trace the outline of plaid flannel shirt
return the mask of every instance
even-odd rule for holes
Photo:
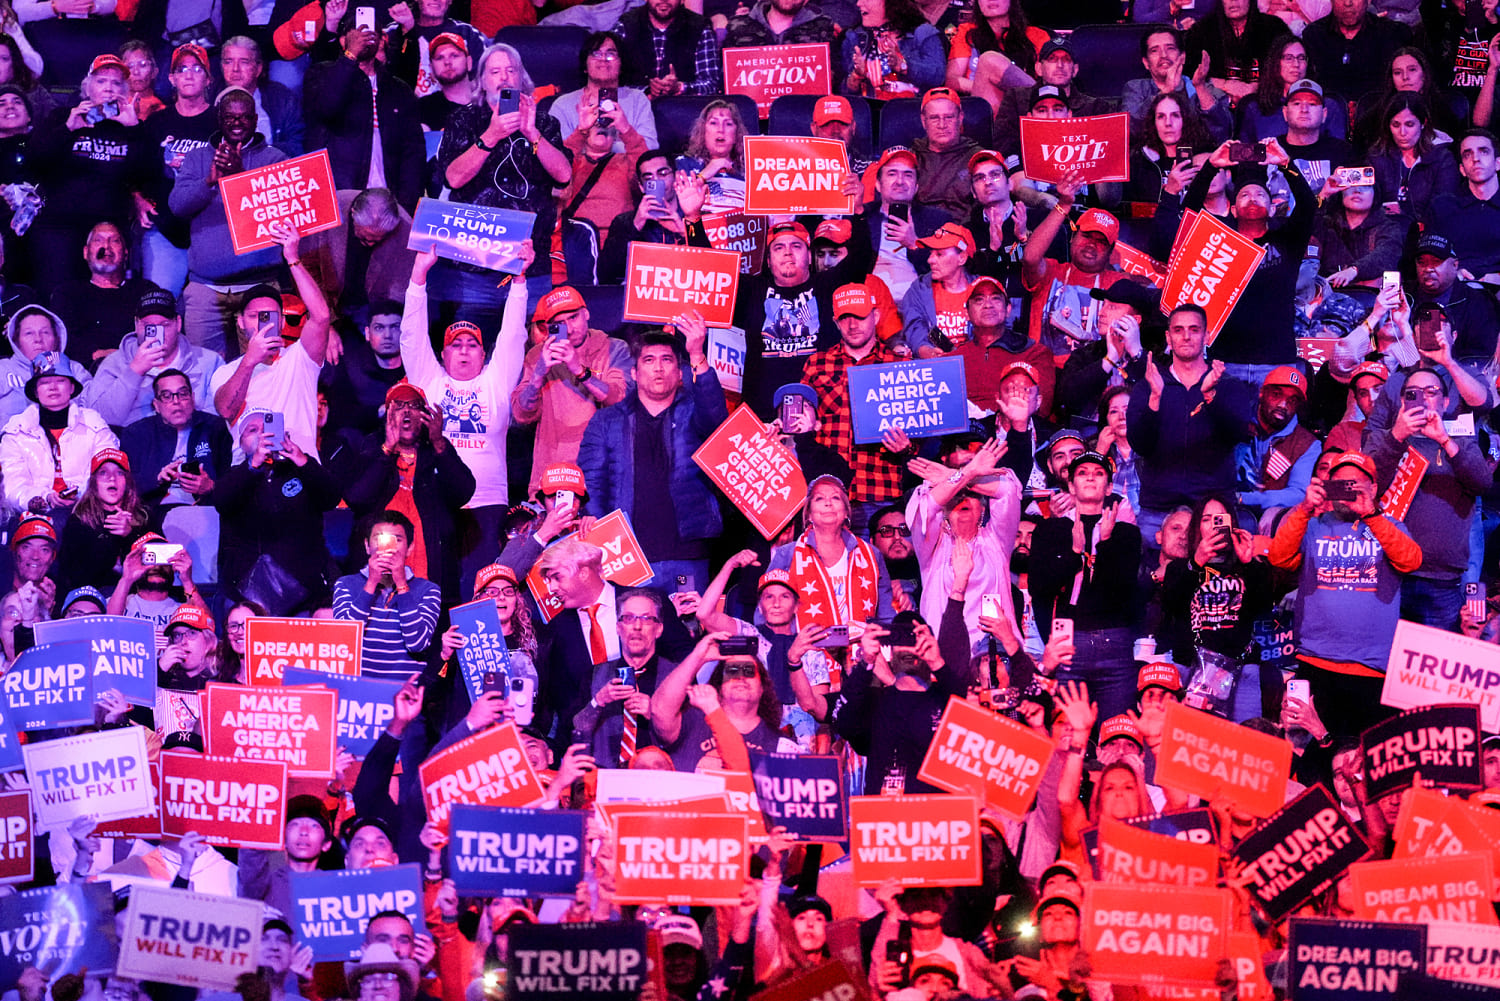
[[[819,400],[817,415],[822,427],[816,433],[816,440],[835,451],[847,461],[854,471],[849,495],[853,501],[890,501],[900,496],[903,466],[892,460],[888,451],[880,443],[855,445],[849,386],[845,371],[851,365],[885,364],[899,360],[884,344],[877,341],[872,351],[858,362],[851,360],[842,342],[812,355],[805,362],[801,381],[817,391]]]
[[[713,29],[707,28],[699,38],[694,55],[696,77],[695,81],[683,81],[683,95],[704,95],[723,93],[722,62],[717,36]],[[666,30],[658,30],[651,24],[650,29],[658,78],[664,76],[672,69],[666,62]]]

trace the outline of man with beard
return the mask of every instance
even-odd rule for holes
[[[472,58],[464,38],[455,33],[442,33],[433,38],[428,44],[431,73],[437,89],[419,98],[417,104],[418,115],[424,128],[430,131],[443,131],[450,113],[458,108],[472,103],[476,93],[476,84],[472,75]]]
[[[1494,297],[1478,282],[1458,279],[1462,267],[1453,243],[1448,237],[1428,229],[1418,240],[1415,258],[1417,301],[1435,302],[1443,307],[1458,335],[1453,347],[1453,355],[1458,361],[1487,363],[1495,352],[1497,337],[1500,332],[1500,314]]]
[[[594,666],[589,703],[573,718],[573,742],[589,745],[594,761],[628,768],[639,749],[657,744],[650,726],[650,699],[660,680],[677,666],[660,658],[657,644],[663,632],[663,602],[658,592],[639,588],[622,594],[617,605],[617,626],[620,643],[620,657]]]
[[[1261,385],[1255,417],[1250,426],[1250,436],[1236,447],[1236,487],[1243,515],[1257,520],[1270,509],[1292,506],[1304,495],[1320,451],[1317,437],[1299,423],[1298,410],[1305,403],[1307,380],[1302,370],[1284,364],[1271,371]]]
[[[482,52],[486,44],[484,36],[471,25],[448,16],[452,0],[402,0],[389,6],[388,13],[398,27],[387,38],[386,53],[391,72],[411,86],[419,99],[445,91],[447,86],[439,71],[436,52],[442,39],[456,39],[462,46],[465,55]]]
[[[362,330],[363,340],[350,340],[338,362],[324,367],[319,376],[319,389],[328,399],[329,417],[324,436],[345,428],[352,428],[363,435],[378,430],[381,407],[390,388],[406,377],[401,350],[402,306],[394,300],[379,300],[368,306],[368,318]]]
[[[70,334],[70,356],[76,358],[92,372],[97,371],[101,361],[117,347],[122,330],[121,317],[127,317],[149,285],[140,279],[126,277],[127,248],[121,232],[115,223],[105,221],[93,226],[83,248],[83,256],[89,271],[89,278],[69,280],[58,285],[51,298],[51,309],[62,318]]]
[[[1328,479],[1312,478],[1303,501],[1284,517],[1270,545],[1269,560],[1278,569],[1299,572],[1295,626],[1300,664],[1295,675],[1310,682],[1310,692],[1329,731],[1337,736],[1355,736],[1395,712],[1381,705],[1380,693],[1399,614],[1403,577],[1422,566],[1423,552],[1400,523],[1377,511],[1377,468],[1374,460],[1359,452],[1346,452],[1334,459]]]
[[[911,541],[911,534],[903,506],[892,504],[877,510],[870,520],[870,539],[877,551],[883,556],[894,590],[899,587],[904,594],[915,602],[919,592],[921,573]]]

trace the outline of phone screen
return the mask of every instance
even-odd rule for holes
[[[911,208],[910,204],[894,204],[889,207],[887,214],[893,219],[898,219],[904,221],[909,221],[911,217]]]

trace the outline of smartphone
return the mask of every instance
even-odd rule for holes
[[[1382,289],[1399,289],[1401,286],[1401,277],[1399,271],[1387,271],[1383,273],[1382,285]]]
[[[1175,160],[1180,161],[1191,160],[1195,154],[1192,147],[1178,144],[1175,148],[1176,155]]]
[[[485,671],[481,679],[481,694],[498,693],[505,697],[509,692],[509,681],[506,671]]]
[[[1266,144],[1262,142],[1251,144],[1235,140],[1229,142],[1227,152],[1231,163],[1259,163],[1264,160],[1266,151]]]
[[[303,36],[303,42],[307,47],[311,47],[320,35],[319,21],[310,19],[305,21]]]
[[[1051,640],[1064,640],[1071,642],[1074,637],[1074,621],[1070,618],[1060,618],[1053,618],[1051,632]]]
[[[1210,515],[1210,524],[1216,533],[1228,533],[1231,527],[1230,517],[1227,513],[1222,512]]]
[[[655,198],[665,204],[668,197],[668,179],[657,177],[649,177],[642,181],[643,196]]]
[[[676,589],[675,593],[683,593],[690,590],[690,582],[688,576],[679,574],[675,576]]]
[[[519,92],[509,88],[500,89],[496,102],[496,109],[499,114],[519,113],[520,108],[519,103]]]
[[[559,341],[566,339],[568,335],[566,324],[562,321],[558,320],[549,320],[547,329],[549,338]]]
[[[886,959],[889,962],[897,964],[900,968],[900,974],[896,984],[896,989],[903,989],[910,985],[910,967],[912,956],[911,942],[899,939],[886,942]]]
[[[574,503],[576,499],[575,493],[570,490],[558,490],[555,494],[555,506],[560,508]]]
[[[76,486],[70,486],[59,492],[59,496],[63,499],[71,500],[79,495],[79,488]]]
[[[1442,315],[1435,311],[1430,311],[1417,317],[1415,327],[1415,342],[1420,351],[1437,351],[1442,349]]]
[[[829,627],[827,633],[823,639],[815,645],[821,648],[835,648],[848,646],[850,641],[848,624],[837,624]]]
[[[1334,186],[1340,188],[1347,188],[1361,186],[1373,186],[1375,182],[1373,167],[1340,167],[1333,170],[1331,180]]]
[[[147,566],[159,565],[169,563],[171,558],[184,549],[181,545],[168,543],[148,543],[142,547],[142,565]]]
[[[1487,602],[1484,584],[1477,582],[1467,582],[1465,586],[1465,607],[1472,618],[1481,619],[1486,618],[1487,610]]]
[[[273,412],[263,416],[262,444],[269,453],[279,453],[284,449],[285,429],[284,418],[282,414]]]
[[[185,460],[180,468],[180,472],[190,475],[196,476],[202,473],[202,464],[200,460]]]
[[[887,215],[891,218],[909,222],[911,218],[911,207],[909,203],[892,204],[887,211]]]
[[[163,325],[159,324],[147,324],[144,328],[141,344],[142,347],[161,343],[163,339]]]
[[[635,670],[629,663],[621,663],[616,670],[615,683],[631,687],[635,687],[636,683]]]
[[[608,113],[617,110],[618,92],[618,87],[600,87],[598,95],[598,107],[601,112]]]
[[[721,660],[732,656],[747,657],[758,657],[758,638],[751,636],[734,636],[721,641],[718,645]],[[843,627],[846,632],[845,644],[847,644],[847,627]]]
[[[375,31],[375,7],[357,7],[355,14],[355,26],[360,29]]]
[[[796,394],[788,394],[782,397],[779,409],[779,416],[783,432],[789,432],[790,427],[804,415],[808,408],[808,401],[803,397]]]
[[[1352,502],[1357,498],[1359,493],[1355,481],[1346,479],[1332,479],[1327,482],[1325,491],[1330,501]]]
[[[1310,682],[1302,679],[1291,679],[1286,684],[1286,697],[1296,699],[1305,703],[1310,700]]]
[[[998,619],[1002,617],[1002,607],[1001,596],[996,593],[986,593],[981,596],[981,616]]]
[[[902,620],[881,624],[888,630],[888,635],[882,638],[882,645],[888,645],[893,648],[912,648],[916,646],[915,623],[910,620]]]

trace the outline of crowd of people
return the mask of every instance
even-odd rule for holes
[[[1080,928],[1088,889],[1099,876],[1083,835],[1091,825],[1207,806],[1238,931],[1253,933],[1264,962],[1224,973],[1204,997],[1289,997],[1286,921],[1258,910],[1230,853],[1263,819],[1226,795],[1201,799],[1156,777],[1167,707],[1179,702],[1292,745],[1288,800],[1319,783],[1385,859],[1408,793],[1367,795],[1360,734],[1396,714],[1381,693],[1400,621],[1500,644],[1499,494],[1500,180],[1494,124],[1500,15],[1481,0],[1075,0],[763,0],[292,2],[237,4],[0,0],[0,300],[9,352],[0,361],[0,503],[4,508],[0,642],[7,666],[37,644],[38,623],[95,614],[151,621],[160,693],[155,713],[101,686],[95,729],[142,727],[156,751],[204,752],[202,721],[175,711],[211,683],[249,684],[246,622],[266,616],[362,622],[361,676],[401,685],[375,749],[288,789],[283,851],[101,836],[89,817],[37,834],[34,885],[108,881],[127,908],[126,859],[180,888],[228,870],[227,888],[266,905],[259,972],[240,983],[243,999],[500,1000],[517,923],[638,920],[659,932],[665,976],[641,998],[718,1001],[786,983],[835,955],[829,928],[853,920],[869,991],[886,1001],[964,997],[1149,998],[1151,988],[1094,977]],[[773,826],[736,907],[619,904],[610,826],[591,814],[587,868],[572,900],[459,897],[418,776],[422,761],[465,736],[513,725],[546,792],[534,807],[591,810],[599,769],[744,772],[753,753],[838,755],[849,795],[944,793],[918,776],[948,701],[968,699],[1046,737],[1055,749],[1024,817],[983,806],[979,885],[855,887],[846,845],[808,844]],[[664,327],[621,321],[618,301],[632,243],[705,248],[746,206],[745,138],[774,124],[847,145],[850,215],[771,217],[739,280],[730,331],[688,309]],[[299,937],[290,874],[422,863],[427,931],[394,911],[367,920],[363,959],[319,964]],[[767,539],[694,457],[738,407],[750,407],[795,458],[808,489],[795,517]],[[851,367],[955,358],[963,359],[966,428],[858,442]],[[326,150],[341,223],[313,234],[273,221],[271,246],[236,254],[220,180]],[[1130,114],[1129,180],[1034,179],[1020,121],[1116,113]],[[407,246],[422,197],[533,214],[515,276]],[[1263,252],[1225,317],[1216,301],[1162,302],[1163,276],[1192,217],[1207,213]],[[730,91],[725,50],[826,43],[832,88],[756,121]],[[2,987],[23,1001],[182,1001],[184,987],[35,966]],[[455,606],[493,600],[510,654],[506,683],[478,694],[465,684]],[[618,511],[648,568],[627,578],[596,533]],[[1359,913],[1344,874],[1303,902],[1297,914],[1345,919]],[[1483,792],[1452,792],[1500,807],[1500,736],[1483,741]],[[575,38],[578,88],[537,85],[557,77],[557,37]]]

